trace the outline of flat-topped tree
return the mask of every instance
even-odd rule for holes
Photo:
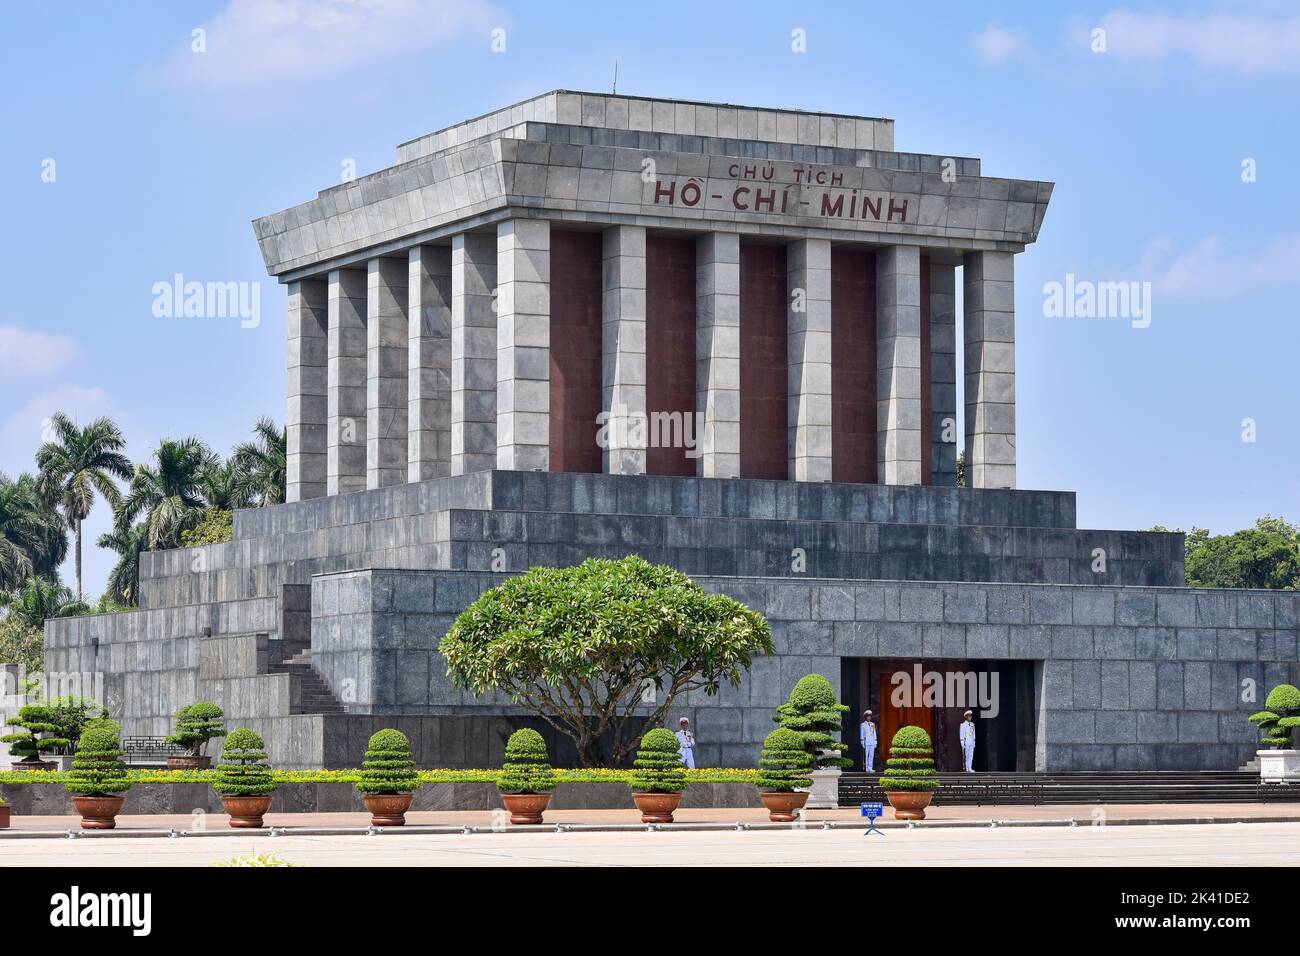
[[[657,728],[650,731],[642,738],[633,765],[633,770],[628,780],[628,785],[634,792],[647,793],[681,793],[687,789],[688,782],[678,740],[672,732],[664,728]]]
[[[224,713],[218,705],[208,701],[198,701],[178,710],[176,718],[176,731],[165,739],[168,743],[183,747],[193,757],[203,756],[208,742],[212,739],[225,736]]]
[[[631,556],[618,560],[589,559],[575,568],[536,567],[485,592],[462,612],[439,645],[455,684],[479,694],[498,691],[574,740],[584,766],[616,766],[622,764],[648,729],[661,725],[677,694],[690,690],[715,695],[724,681],[737,687],[755,655],[773,653],[770,630],[764,616],[727,596],[709,593],[678,570]],[[652,687],[653,703],[646,702]]]
[[[775,719],[780,727],[796,733],[812,759],[813,769],[847,768],[852,766],[852,760],[841,756],[848,746],[835,739],[834,734],[842,730],[842,714],[850,710],[847,706],[839,703],[833,686],[828,679],[819,674],[809,674],[799,680],[791,692],[787,701],[778,706]]]
[[[1250,716],[1248,720],[1256,725],[1260,732],[1260,745],[1270,749],[1289,749],[1293,746],[1292,739],[1294,728],[1300,725],[1300,689],[1290,684],[1280,684],[1271,691],[1266,699],[1264,709]]]
[[[892,740],[885,770],[878,782],[881,788],[887,791],[931,791],[939,787],[940,783],[935,770],[931,738],[923,728],[912,725],[905,725],[896,732]]]
[[[16,718],[9,721],[10,726],[22,729],[0,737],[0,741],[9,744],[11,754],[31,763],[39,763],[42,754],[65,749],[72,745],[69,739],[57,736],[40,736],[44,734],[56,735],[60,726],[55,722],[55,715],[51,707],[43,704],[29,704],[20,708]]]
[[[775,792],[791,792],[812,786],[810,774],[814,759],[804,746],[804,739],[798,732],[785,728],[777,728],[769,733],[764,741],[755,782],[760,791]]]

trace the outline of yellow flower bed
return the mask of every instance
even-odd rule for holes
[[[210,784],[215,776],[215,771],[132,769],[127,774],[134,784]],[[275,770],[273,776],[276,783],[293,784],[332,783],[356,783],[359,779],[359,769],[321,770]],[[449,783],[495,782],[499,769],[431,769],[417,771],[423,784]],[[561,782],[597,782],[626,783],[631,771],[626,769],[590,768],[556,769],[557,779]],[[685,771],[688,780],[695,783],[752,782],[757,771],[753,768],[702,768]],[[0,784],[52,784],[65,782],[66,774],[58,771],[0,771]]]

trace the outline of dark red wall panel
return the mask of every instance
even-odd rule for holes
[[[653,423],[655,413],[669,413],[679,425],[659,427],[660,435],[681,434],[688,426],[697,445],[701,438],[693,426],[696,397],[696,260],[694,239],[648,234],[646,248],[646,307],[647,311],[646,346],[647,381],[646,386],[647,411]],[[670,443],[665,440],[662,447],[647,448],[647,474],[695,476],[697,458],[688,457],[687,450],[680,441]]]
[[[602,408],[602,238],[600,232],[581,232],[552,229],[550,256],[551,277],[550,420],[550,470],[565,472],[602,472],[603,458],[597,439],[599,429],[598,416]]]
[[[933,484],[932,465],[932,438],[933,432],[932,411],[933,407],[931,329],[932,314],[930,296],[930,260],[928,255],[920,255],[920,288],[921,304],[920,315],[921,409],[921,484],[927,485]]]
[[[784,246],[742,242],[740,250],[740,360],[741,477],[783,480],[789,478],[787,421],[788,411],[787,296],[786,251]]]
[[[869,251],[833,247],[831,256],[832,276],[832,479],[837,482],[872,483],[877,482],[876,407],[876,280],[874,255]]]

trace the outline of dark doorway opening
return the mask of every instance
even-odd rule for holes
[[[873,710],[879,741],[875,757],[875,770],[883,768],[892,734],[905,723],[920,726],[929,733],[934,743],[936,767],[941,772],[960,772],[964,767],[958,731],[964,709],[973,709],[976,728],[975,770],[979,772],[1031,772],[1035,770],[1036,732],[1036,661],[923,658],[841,658],[842,701],[851,708],[844,718],[842,740],[849,745],[847,754],[854,762],[853,770],[863,770],[863,754],[858,730],[864,710]]]

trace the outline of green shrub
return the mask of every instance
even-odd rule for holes
[[[760,790],[772,792],[790,792],[800,788],[810,787],[812,783],[809,773],[813,765],[813,756],[805,749],[803,736],[797,731],[779,727],[768,734],[764,742],[759,761],[759,770],[754,782]]]
[[[506,793],[535,794],[550,792],[556,787],[555,773],[551,766],[544,738],[535,730],[524,728],[512,733],[507,742],[502,770],[496,781],[499,790]]]
[[[168,743],[183,747],[193,756],[203,756],[208,740],[226,735],[223,710],[217,705],[207,701],[198,701],[178,710],[176,717],[176,731],[165,739]]]
[[[276,788],[271,768],[264,762],[267,758],[264,741],[257,733],[245,728],[238,728],[227,736],[213,785],[214,791],[223,796],[258,796],[272,794]]]
[[[1300,724],[1300,690],[1289,684],[1280,684],[1271,690],[1265,702],[1265,709],[1250,716],[1247,721],[1257,724],[1260,734],[1260,744],[1266,748],[1279,749],[1290,749],[1292,745],[1292,736],[1294,728]]]
[[[411,753],[409,740],[406,735],[396,729],[382,729],[371,736],[362,764],[360,781],[356,784],[357,790],[363,793],[387,794],[412,793],[421,786]]]
[[[809,674],[798,681],[784,704],[778,706],[774,720],[782,728],[795,732],[803,742],[803,748],[812,756],[812,765],[815,769],[848,768],[853,762],[841,755],[848,747],[835,739],[834,734],[842,730],[842,715],[850,709],[837,701],[834,689],[828,679],[819,674]]]
[[[687,790],[688,784],[677,738],[672,732],[664,728],[655,728],[643,736],[633,764],[633,770],[628,780],[628,786],[634,793],[679,793]]]
[[[55,735],[59,729],[53,709],[46,704],[29,704],[20,708],[17,718],[9,721],[10,725],[22,729],[3,736],[0,740],[10,745],[10,754],[32,762],[39,760],[41,754],[64,750],[72,745],[69,739],[57,736],[39,736],[43,734]]]
[[[101,724],[97,726],[89,726],[82,732],[80,745],[73,759],[71,769],[64,786],[69,793],[87,796],[110,796],[123,793],[133,786],[121,757],[123,753],[118,735],[112,728]]]
[[[66,749],[75,753],[84,730],[93,723],[108,718],[108,712],[96,702],[90,699],[71,695],[51,699],[47,704],[51,714],[51,721],[56,725],[55,736],[68,741]],[[113,722],[116,732],[121,735],[121,726]]]
[[[879,784],[885,791],[921,791],[934,790],[940,786],[934,766],[931,738],[925,730],[913,725],[905,725],[896,732],[892,740],[884,774],[879,779]]]
[[[222,543],[231,541],[233,537],[233,513],[218,507],[210,507],[203,512],[200,520],[192,529],[182,530],[180,536],[181,545],[185,547],[196,547],[208,544]]]

